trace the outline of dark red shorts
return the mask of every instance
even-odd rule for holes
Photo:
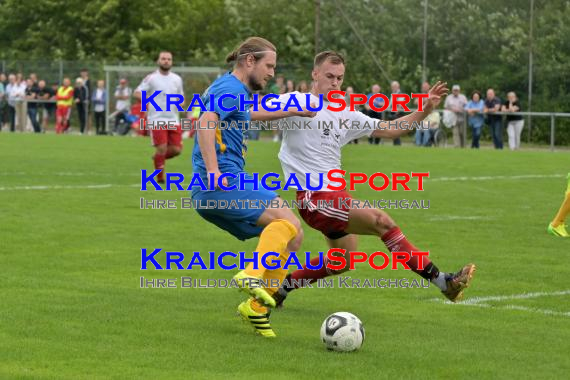
[[[346,190],[336,191],[308,191],[298,191],[296,196],[297,202],[304,202],[304,207],[300,208],[299,212],[304,221],[313,228],[321,232],[329,238],[334,240],[349,235],[345,231],[348,225],[349,215],[349,208],[353,197]]]
[[[151,130],[150,132],[152,140],[152,144],[155,146],[164,144],[176,146],[182,148],[182,130],[180,125],[176,125],[176,129],[168,130]]]
[[[56,117],[60,117],[64,119],[69,119],[71,110],[71,107],[63,106],[58,106],[56,109]]]

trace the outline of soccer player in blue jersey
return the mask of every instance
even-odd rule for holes
[[[245,130],[240,128],[219,129],[219,121],[241,125],[253,120],[263,120],[278,119],[286,116],[297,116],[314,117],[314,112],[294,110],[288,112],[280,111],[272,113],[262,112],[239,111],[239,95],[243,94],[246,99],[250,99],[253,91],[262,90],[274,75],[277,55],[275,46],[271,42],[259,37],[251,37],[244,41],[231,53],[227,56],[226,61],[234,64],[233,70],[220,77],[206,90],[203,99],[206,109],[210,109],[210,95],[214,95],[216,99],[224,94],[233,94],[237,99],[223,98],[223,108],[237,107],[234,111],[225,111],[216,102],[213,112],[204,112],[199,121],[199,127],[192,157],[194,173],[199,173],[205,184],[209,182],[209,176],[213,175],[216,185],[222,173],[231,173],[237,175],[245,171],[245,155],[247,151]],[[267,252],[277,252],[283,265],[290,251],[298,251],[303,235],[300,222],[290,209],[284,207],[263,209],[258,202],[257,208],[224,209],[218,208],[197,208],[197,212],[206,220],[225,230],[240,240],[244,240],[259,236],[257,270],[251,262],[246,269],[238,273],[234,278],[251,297],[237,307],[239,314],[254,327],[257,332],[265,337],[276,337],[269,323],[269,307],[275,307],[275,301],[272,296],[277,288],[265,288],[257,286],[261,277],[265,280],[278,279],[280,284],[288,272],[283,269],[266,270],[261,263],[261,256]],[[193,187],[192,198],[205,205],[208,200],[218,201],[270,201],[277,198],[283,206],[283,202],[275,192],[266,190],[259,184],[259,190],[253,190],[254,185],[246,182],[244,191],[237,190],[223,191],[217,187],[215,191],[206,191]],[[224,177],[221,182],[225,186],[238,185],[238,178]],[[216,130],[208,127],[218,122]],[[246,178],[254,178],[248,174]]]

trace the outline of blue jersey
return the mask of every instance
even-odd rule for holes
[[[239,95],[244,94],[245,99],[251,99],[251,93],[244,83],[228,72],[213,82],[211,86],[207,89],[202,97],[206,109],[210,109],[210,94],[215,95],[216,103],[213,108],[219,119],[227,123],[228,128],[222,128],[218,125],[216,126],[215,145],[217,159],[220,172],[225,173],[225,172],[236,173],[244,171],[247,138],[245,133],[249,125],[251,119],[249,110],[243,111],[239,111]],[[198,136],[196,136],[192,157],[193,165],[193,171],[202,175],[206,174],[206,167],[200,149],[200,144]],[[235,111],[225,111],[221,109],[217,103],[217,99],[225,93],[234,95],[237,99],[225,98],[222,101],[225,108],[235,107]],[[229,126],[234,121],[233,127]],[[201,126],[206,128],[209,126]]]

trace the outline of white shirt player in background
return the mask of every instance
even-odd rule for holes
[[[447,298],[454,302],[462,298],[463,291],[469,284],[475,269],[474,264],[468,264],[455,274],[441,272],[428,258],[424,257],[422,269],[418,257],[411,256],[411,252],[422,251],[410,243],[390,216],[384,211],[368,206],[356,207],[351,195],[346,190],[336,191],[297,191],[297,200],[309,202],[309,206],[298,210],[307,224],[323,233],[329,247],[357,251],[357,235],[374,235],[380,238],[391,252],[408,252],[411,258],[406,262],[412,271],[435,284]],[[363,136],[393,139],[410,132],[408,128],[399,128],[394,121],[390,123],[371,118],[360,112],[347,109],[340,112],[334,112],[326,109],[328,104],[325,99],[322,110],[312,118],[295,116],[285,119],[289,125],[302,125],[306,121],[310,121],[314,129],[283,129],[283,140],[279,156],[286,179],[295,172],[301,184],[306,190],[305,173],[310,173],[311,185],[318,186],[318,174],[323,173],[325,188],[328,184],[327,175],[328,171],[341,168],[341,148],[352,140]],[[318,54],[315,58],[310,103],[318,104],[318,96],[323,95],[324,100],[330,91],[341,89],[345,71],[344,58],[336,52],[329,51]],[[424,101],[424,112],[417,111],[396,120],[410,126],[421,121],[431,113],[448,91],[445,83],[439,82],[429,90],[429,98]],[[323,265],[323,269],[315,270],[301,269],[290,274],[290,280],[313,280],[344,272],[350,268],[333,271]],[[296,93],[282,95],[279,99],[283,107],[290,95],[296,97],[301,107],[306,108],[307,104],[306,94]],[[359,122],[361,128],[365,122],[380,129],[355,129],[344,127],[341,120],[348,120],[348,126],[353,126],[352,122]],[[278,293],[277,304],[282,303],[288,292],[295,287],[282,287]],[[334,207],[317,207],[320,200],[334,203]],[[332,122],[332,128],[323,129],[324,122]],[[318,265],[320,259],[317,257],[310,262],[314,265]],[[371,157],[381,165],[381,159]],[[348,206],[340,200],[348,201]]]
[[[155,91],[162,91],[154,99],[157,104],[163,111],[156,111],[152,105],[147,106],[147,123],[156,126],[158,122],[163,122],[167,126],[176,126],[175,129],[168,128],[157,130],[150,129],[152,142],[156,150],[153,158],[155,170],[161,170],[157,177],[157,182],[164,183],[165,179],[164,166],[165,168],[165,160],[178,156],[182,150],[182,132],[180,124],[179,113],[175,107],[171,106],[171,111],[166,111],[166,94],[178,94],[184,96],[183,83],[180,76],[170,71],[173,63],[172,53],[168,51],[161,51],[157,61],[158,69],[145,77],[141,84],[136,88],[134,96],[139,99],[143,99],[141,91],[146,91],[147,97]]]

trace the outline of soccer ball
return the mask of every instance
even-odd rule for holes
[[[321,327],[320,334],[321,340],[325,345],[327,349],[340,352],[348,352],[357,350],[362,346],[365,337],[365,333],[362,322],[353,314],[346,312],[336,312],[325,319]]]

